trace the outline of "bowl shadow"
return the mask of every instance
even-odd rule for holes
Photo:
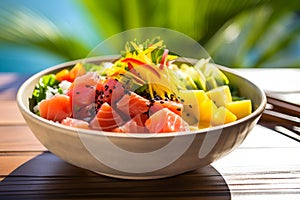
[[[79,199],[147,199],[203,199],[226,200],[231,200],[231,195],[228,186],[221,174],[214,168],[210,165],[187,173],[168,178],[152,180],[129,180],[112,178],[100,175],[84,169],[69,164],[59,158],[50,152],[46,152],[37,156],[19,167],[15,170],[0,183],[0,199]]]

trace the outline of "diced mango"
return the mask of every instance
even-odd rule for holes
[[[211,125],[210,121],[200,121],[198,124],[198,128],[201,129],[207,128],[211,126]]]
[[[232,98],[230,90],[228,86],[226,85],[225,85],[213,89],[207,92],[206,93],[209,98],[219,107],[222,106],[226,106],[228,103],[232,102]]]
[[[186,117],[190,118],[190,117],[194,116],[195,119],[196,117],[197,123],[200,119],[200,105],[204,100],[208,100],[209,99],[205,92],[202,90],[183,90],[179,92],[179,96],[184,106],[183,115],[187,115]]]
[[[200,102],[199,108],[200,120],[202,123],[203,121],[210,122],[218,108],[217,107],[212,100],[208,99],[204,100],[201,104]]]
[[[236,121],[237,117],[231,112],[226,108],[222,106],[218,108],[216,112],[215,112],[213,116],[212,123],[214,125],[220,125],[228,123],[235,121]]]
[[[69,75],[70,77],[71,82],[73,82],[74,81],[76,77],[83,75],[87,72],[86,71],[82,63],[77,63],[70,71]]]
[[[252,113],[252,107],[251,100],[240,100],[238,101],[231,102],[226,105],[226,108],[236,115],[238,119],[240,119]]]
[[[208,99],[208,97],[206,93],[202,90],[180,90],[179,93],[180,99],[183,100],[183,104],[190,104],[188,103],[196,104],[194,103],[200,104],[203,100]]]

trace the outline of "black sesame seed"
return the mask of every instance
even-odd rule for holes
[[[108,85],[105,85],[105,91],[107,91],[109,87]]]
[[[111,88],[109,91],[110,94],[113,94],[111,93],[113,92]]]
[[[160,101],[161,104],[164,104],[164,101]]]
[[[192,108],[192,105],[189,105],[189,108]]]
[[[81,93],[77,91],[76,94],[80,94]]]
[[[160,100],[162,99],[158,96],[155,96],[154,99],[156,100]]]
[[[154,104],[155,102],[156,101],[152,99],[151,98],[150,103]]]
[[[175,110],[180,111],[181,111],[181,108],[178,108]]]

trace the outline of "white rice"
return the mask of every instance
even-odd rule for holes
[[[70,87],[72,83],[68,81],[64,80],[59,84],[60,89],[61,88],[63,92],[63,94],[67,94],[68,90]]]

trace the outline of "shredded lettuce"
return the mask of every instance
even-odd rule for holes
[[[29,107],[30,111],[35,113],[38,114],[39,114],[38,112],[34,110],[34,107],[40,102],[45,99],[46,99],[47,93],[48,92],[52,89],[57,89],[58,93],[62,92],[62,90],[58,86],[60,82],[55,79],[55,75],[53,74],[48,74],[50,75],[46,75],[40,78],[39,82],[36,85],[31,98],[29,98]]]

